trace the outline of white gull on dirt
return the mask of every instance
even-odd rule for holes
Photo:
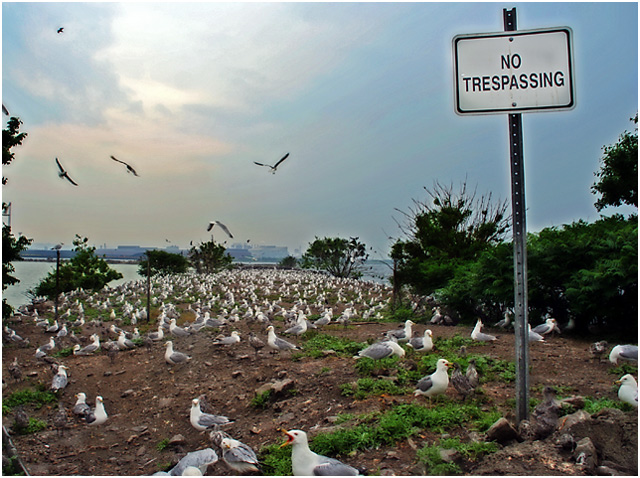
[[[166,362],[172,365],[183,363],[185,363],[191,359],[191,357],[181,352],[174,351],[173,346],[173,341],[166,341],[165,344],[166,349],[164,358]]]
[[[483,325],[480,319],[478,319],[474,328],[471,333],[471,338],[476,341],[480,341],[482,342],[489,341],[493,341],[497,340],[497,337],[489,334],[483,333],[481,331]]]
[[[96,396],[95,408],[88,413],[85,417],[86,423],[89,425],[95,426],[100,425],[106,422],[108,418],[108,416],[104,407],[103,398],[100,396]]]
[[[448,368],[450,364],[446,359],[439,359],[436,366],[436,371],[430,375],[422,378],[417,384],[414,393],[416,396],[421,395],[431,397],[444,393],[449,385]]]
[[[275,332],[274,327],[270,325],[267,328],[268,337],[267,335],[267,345],[272,349],[278,351],[299,350],[299,347],[287,341],[276,336]]]
[[[396,355],[399,357],[403,357],[405,353],[404,349],[396,342],[392,340],[383,341],[375,343],[360,351],[357,356],[354,356],[355,359],[366,357],[374,360],[378,360],[392,355]]]
[[[355,468],[345,464],[336,459],[317,454],[310,450],[306,432],[299,430],[292,430],[288,431],[282,430],[287,436],[287,440],[281,447],[288,445],[292,445],[292,467],[293,475],[298,476],[355,476],[359,475],[359,471]]]
[[[629,404],[637,408],[638,406],[638,388],[637,383],[634,377],[630,374],[626,374],[614,383],[621,385],[618,391],[618,396],[621,401]]]
[[[610,362],[616,365],[618,365],[619,360],[633,361],[637,362],[638,358],[638,345],[616,345],[611,351],[609,357]]]
[[[202,412],[200,406],[200,400],[196,398],[192,400],[192,404],[190,412],[190,422],[195,429],[202,431],[213,428],[218,426],[227,424],[233,422],[228,417],[219,415],[214,415]]]
[[[86,402],[86,393],[80,392],[76,394],[77,400],[73,408],[73,414],[83,417],[91,412],[90,406]]]

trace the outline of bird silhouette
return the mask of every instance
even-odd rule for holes
[[[254,163],[260,166],[264,166],[270,168],[270,172],[274,175],[276,171],[278,166],[289,156],[289,153],[287,153],[274,165],[272,166],[270,165],[257,162],[254,161]]]
[[[57,164],[60,171],[58,174],[60,178],[64,177],[65,178],[71,183],[76,186],[78,186],[78,184],[70,178],[67,172],[62,166],[59,161],[58,158],[54,158]]]
[[[230,238],[233,238],[233,236],[225,225],[218,221],[211,221],[207,227],[207,231],[211,231],[215,225],[219,226]]]
[[[9,116],[9,112],[5,106],[6,105],[2,104],[2,112],[7,116]]]
[[[58,33],[62,33],[64,29],[64,27],[62,27],[58,29],[57,32]]]
[[[132,173],[133,175],[137,177],[139,176],[133,167],[128,164],[127,163],[116,158],[112,155],[111,154],[111,159],[117,162],[124,164],[126,167],[128,172]]]

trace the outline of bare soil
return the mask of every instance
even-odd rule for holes
[[[49,428],[31,435],[12,435],[12,440],[31,475],[149,475],[176,462],[187,452],[212,446],[207,434],[196,431],[189,423],[190,400],[203,394],[212,411],[235,420],[225,430],[257,451],[263,446],[284,441],[279,428],[308,430],[310,434],[333,426],[335,415],[346,412],[356,414],[385,409],[393,404],[426,400],[412,395],[374,397],[362,401],[341,395],[341,385],[358,380],[353,358],[328,354],[320,358],[305,357],[295,361],[287,354],[271,354],[265,347],[257,355],[247,342],[247,333],[252,330],[266,343],[265,325],[243,319],[222,331],[227,336],[232,329],[240,332],[243,341],[232,347],[216,347],[210,343],[219,332],[208,328],[186,338],[173,338],[174,348],[194,357],[188,364],[173,366],[165,363],[162,342],[118,353],[113,360],[103,351],[93,356],[69,356],[55,359],[68,367],[69,382],[60,399],[70,412],[78,392],[85,392],[91,405],[97,394],[103,397],[109,420],[101,427],[90,427],[73,417],[61,436],[51,423],[58,405],[26,410],[29,415],[48,422]],[[592,359],[587,341],[562,335],[531,345],[531,389],[537,398],[543,385],[561,386],[566,395],[617,398],[609,363]],[[527,442],[508,446],[479,463],[462,463],[466,474],[506,475],[581,475],[587,472],[552,442]],[[16,391],[42,384],[48,387],[53,375],[50,364],[34,357],[35,348],[47,342],[49,336],[34,324],[34,318],[16,316],[6,324],[32,343],[28,348],[6,343],[3,349],[3,398]],[[429,472],[416,462],[416,449],[432,444],[442,437],[425,428],[422,434],[392,446],[340,458],[352,465],[365,468],[372,474],[419,475]],[[360,321],[361,314],[347,328],[330,324],[322,332],[363,342],[375,338],[401,324]],[[293,379],[297,393],[278,396],[264,409],[250,403],[260,385],[283,378]],[[515,384],[495,381],[482,384],[487,401],[511,416]],[[494,332],[501,336],[496,342],[472,348],[474,353],[514,361],[514,334]],[[465,326],[429,326],[435,337],[469,336],[472,328]],[[635,432],[635,443],[619,443],[621,454],[624,447],[636,449],[635,468],[620,471],[637,476],[637,413],[629,412],[623,415]],[[86,338],[95,331],[107,340],[109,321],[100,326],[84,325],[81,335]],[[23,369],[23,378],[16,382],[6,371],[15,356]],[[235,475],[220,461],[208,469],[210,475]],[[179,444],[159,450],[161,442],[177,435],[185,437]],[[347,305],[337,299],[330,301],[336,318]],[[3,423],[9,430],[13,422],[13,415],[3,416]],[[239,287],[234,296],[238,305],[245,299]],[[282,318],[273,321],[279,336],[283,328]],[[461,400],[451,386],[446,394],[453,400]],[[295,298],[280,301],[283,307],[290,308]],[[189,311],[181,316],[181,322],[194,319]],[[414,328],[422,332],[428,326],[420,324]],[[356,302],[355,307],[362,312],[364,305]],[[175,303],[184,311],[187,303]],[[464,436],[465,430],[451,431]],[[63,347],[73,345],[67,340]]]

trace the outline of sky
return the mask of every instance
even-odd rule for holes
[[[638,6],[636,2],[608,3],[482,3],[180,3],[58,3],[2,2],[2,100],[12,116],[19,117],[28,138],[14,150],[17,159],[2,171],[10,182],[2,188],[3,201],[12,203],[12,230],[33,239],[35,244],[71,244],[76,233],[98,245],[178,246],[184,248],[212,238],[206,227],[213,219],[225,223],[235,237],[228,242],[286,246],[303,252],[316,237],[357,237],[374,251],[371,257],[386,258],[394,241],[404,237],[399,225],[415,201],[425,201],[436,182],[459,189],[463,182],[480,194],[511,202],[507,115],[457,115],[454,107],[453,36],[503,31],[503,8],[516,8],[519,31],[568,26],[572,29],[576,104],[573,109],[522,114],[528,232],[599,217],[591,189],[606,145],[614,144],[624,131],[635,131],[631,119],[638,110]],[[58,177],[57,157],[78,187]],[[289,153],[275,174],[253,162],[273,164]],[[140,177],[128,174],[125,166],[110,160],[111,155],[134,166]],[[226,240],[220,228],[213,228],[215,241]],[[631,211],[607,209],[604,214]]]

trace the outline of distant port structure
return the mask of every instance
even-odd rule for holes
[[[290,255],[287,246],[233,244],[225,250],[236,262],[242,262],[261,261],[265,262],[274,261],[279,261]],[[147,250],[163,250],[170,253],[188,255],[189,249],[182,249],[175,245],[170,245],[164,248],[154,247],[146,247],[138,245],[119,245],[112,249],[104,245],[96,247],[96,254],[108,261],[136,262],[142,259]],[[39,245],[29,248],[21,253],[23,260],[31,261],[35,260],[50,261],[56,261],[56,251],[49,247]],[[61,259],[71,259],[76,253],[70,249],[61,249],[60,253]]]

